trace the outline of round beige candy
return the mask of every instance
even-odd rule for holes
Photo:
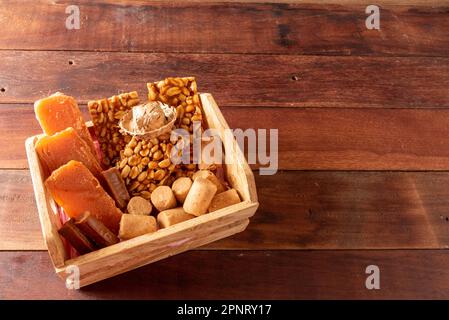
[[[158,211],[163,211],[169,209],[175,208],[177,205],[176,199],[174,194],[171,188],[167,186],[158,186],[151,194],[151,201]]]
[[[157,224],[156,220],[153,216],[141,215],[127,214],[123,214],[120,221],[119,238],[122,240],[126,240],[134,238],[144,234],[152,233],[157,231]]]
[[[132,197],[128,203],[127,208],[128,214],[145,215],[150,215],[152,210],[152,206],[150,202],[142,197],[138,196],[134,196],[136,197]]]
[[[160,212],[157,217],[157,221],[160,227],[165,228],[170,226],[190,219],[195,218],[195,216],[190,214],[187,214],[182,207],[178,207],[178,208],[171,209]]]
[[[225,186],[222,183],[211,171],[207,170],[199,170],[193,174],[192,179],[194,181],[199,177],[205,178],[212,182],[217,188],[217,193],[220,193],[226,190]]]
[[[205,178],[201,177],[197,177],[194,181],[190,190],[185,200],[183,207],[186,213],[198,216],[205,214],[207,211],[213,198],[217,191],[216,185],[209,180]]]
[[[208,211],[211,212],[221,209],[240,202],[240,198],[236,190],[234,189],[230,189],[228,190],[223,192],[215,195],[209,207]]]
[[[183,204],[192,185],[192,180],[188,177],[181,177],[179,178],[173,182],[172,186],[172,190],[177,200],[182,204]]]

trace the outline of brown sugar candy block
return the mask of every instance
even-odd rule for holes
[[[118,207],[122,209],[126,207],[129,200],[130,200],[130,196],[128,192],[123,179],[121,176],[120,171],[114,167],[109,169],[102,172],[101,174],[110,194],[114,199]]]
[[[146,234],[152,233],[157,231],[157,224],[156,219],[152,216],[143,215],[123,214],[121,219],[120,224],[119,238],[122,240],[126,240],[130,239]]]
[[[101,167],[95,155],[93,155],[89,146],[79,135],[77,131],[71,127],[70,127],[50,136],[45,135],[36,142],[35,148],[41,160],[48,170],[48,175],[52,172],[69,161],[74,160],[78,161],[84,164],[97,179],[100,179],[101,175]]]
[[[160,227],[165,228],[166,228],[172,225],[195,218],[195,216],[190,214],[187,214],[181,206],[177,208],[165,210],[159,213],[157,217],[157,221]]]
[[[150,215],[152,210],[152,207],[151,202],[139,196],[134,196],[136,197],[131,198],[127,206],[127,210],[129,214],[146,215]]]
[[[188,177],[181,177],[179,178],[173,182],[172,186],[172,190],[177,200],[182,204],[183,204],[192,185],[192,180]]]
[[[45,182],[46,186],[59,206],[63,207],[68,216],[75,218],[81,213],[86,211],[90,211],[92,215],[103,223],[109,229],[117,235],[119,228],[119,224],[122,213],[115,205],[114,201],[101,186],[98,181],[87,168],[86,166],[79,162],[73,160],[55,170]]]
[[[151,201],[158,211],[163,211],[169,209],[175,208],[177,204],[176,199],[171,188],[167,186],[159,186],[152,192],[151,197]]]
[[[79,254],[83,254],[91,252],[97,249],[94,245],[81,231],[74,223],[72,219],[69,219],[57,232],[62,235]]]
[[[234,189],[230,189],[228,190],[223,192],[215,195],[209,207],[208,211],[211,212],[224,208],[231,205],[239,203],[241,201],[239,196],[236,190]]]
[[[36,116],[45,134],[52,135],[69,127],[71,127],[75,129],[79,135],[86,143],[95,157],[97,156],[96,150],[90,134],[86,126],[79,108],[76,101],[73,97],[67,96],[58,92],[50,96],[37,101],[34,104],[34,108]]]
[[[75,224],[82,232],[100,248],[106,247],[120,242],[116,235],[109,230],[103,223],[91,215],[88,210],[77,217]]]
[[[199,177],[205,178],[212,182],[217,188],[217,193],[220,193],[226,190],[225,186],[222,183],[215,175],[215,174],[208,170],[199,170],[193,174],[192,179],[194,181]]]
[[[103,154],[103,164],[106,166],[114,166],[120,158],[120,153],[125,149],[125,145],[130,141],[131,137],[128,135],[123,135],[120,131],[118,124],[120,119],[126,111],[139,104],[139,100],[137,92],[133,91],[134,92],[125,93],[98,100],[88,101],[88,110],[91,116],[94,126],[94,131],[100,144],[100,148]]]
[[[205,214],[207,211],[211,202],[217,191],[217,186],[209,180],[205,178],[201,177],[197,177],[194,181],[185,201],[183,207],[186,213],[198,216]]]

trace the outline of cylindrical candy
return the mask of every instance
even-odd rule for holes
[[[225,186],[223,184],[215,175],[215,174],[208,170],[200,170],[196,172],[195,173],[192,177],[193,181],[194,181],[199,177],[205,178],[212,182],[217,188],[217,193],[220,193],[226,190]]]
[[[183,204],[192,185],[192,180],[188,177],[181,177],[179,178],[173,182],[172,186],[172,190],[177,200],[182,204]]]
[[[165,228],[170,226],[190,219],[195,218],[195,216],[190,214],[187,214],[182,207],[178,207],[178,208],[171,209],[160,212],[157,217],[157,221],[160,227]]]
[[[120,224],[119,238],[122,240],[126,240],[134,238],[139,236],[157,231],[157,226],[156,219],[152,216],[143,215],[123,214],[121,219]]]
[[[152,210],[152,206],[150,202],[142,197],[138,196],[134,196],[136,197],[132,197],[128,203],[127,208],[128,214],[146,215],[150,215]]]
[[[183,207],[187,214],[188,213],[197,216],[199,216],[206,213],[213,198],[217,191],[217,186],[209,180],[205,178],[201,177],[197,177],[194,181],[190,190],[185,200]]]
[[[215,195],[209,207],[208,211],[211,212],[215,211],[240,202],[240,198],[236,190],[235,189],[231,189]]]
[[[169,209],[175,208],[177,204],[175,196],[171,188],[167,186],[159,186],[152,192],[151,197],[151,201],[158,211],[163,211]]]

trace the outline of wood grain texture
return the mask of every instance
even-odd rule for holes
[[[285,171],[273,176],[255,176],[260,204],[259,209],[244,232],[209,245],[203,248],[224,250],[233,249],[251,250],[272,249],[340,249],[449,248],[449,189],[444,187],[449,185],[449,172],[303,172]],[[1,171],[0,180],[0,250],[41,250],[45,249],[41,234],[28,171],[24,170]]]
[[[80,0],[81,30],[69,31],[64,26],[68,1],[23,1],[5,0],[0,7],[0,137],[0,168],[16,168],[0,171],[0,250],[39,250],[44,249],[28,170],[14,170],[28,167],[23,146],[25,138],[40,131],[32,110],[31,102],[58,90],[76,96],[82,104],[91,99],[136,89],[145,98],[145,82],[175,75],[193,75],[197,77],[200,91],[213,93],[227,121],[234,128],[279,128],[279,168],[296,170],[428,170],[432,172],[348,171],[283,171],[273,176],[260,176],[255,172],[261,206],[245,232],[88,287],[80,291],[69,291],[55,274],[47,252],[0,252],[0,298],[51,299],[219,298],[226,299],[420,298],[427,299],[449,298],[449,259],[446,250],[418,250],[449,248],[449,195],[449,133],[449,2],[416,0],[413,4],[387,0],[377,2],[381,7],[381,31],[367,30],[365,8],[368,2],[324,0],[317,4],[297,3],[167,3],[136,0],[91,2]],[[381,267],[381,291],[365,290],[365,267],[372,263]]]
[[[278,164],[279,169],[300,170],[449,170],[449,109],[346,109],[314,108],[310,109],[286,108],[279,110],[275,108],[227,107],[221,109],[231,128],[279,129]],[[26,137],[41,133],[31,104],[18,105],[4,104],[0,106],[0,168],[27,168],[24,144]],[[85,119],[89,118],[83,108]],[[258,168],[257,164],[252,168]]]
[[[42,133],[42,131],[36,118],[35,118],[33,106],[29,104],[27,105],[0,105],[0,167],[5,168],[28,168],[28,163],[26,158],[25,141],[28,137]]]
[[[252,252],[232,251],[193,251],[178,255],[87,287],[80,290],[67,290],[63,281],[55,275],[47,252],[0,252],[0,299],[439,299],[449,299],[449,255],[444,250],[394,250],[392,251],[256,251]],[[365,268],[372,264],[378,265],[381,271],[380,290],[366,290],[365,285],[366,276]]]
[[[43,239],[36,206],[35,203],[33,189],[30,176],[28,171],[2,170],[0,174],[0,250],[12,250],[16,249],[25,250],[41,250],[46,249]]]
[[[274,128],[279,130],[279,169],[312,170],[447,170],[449,166],[449,110],[445,109],[339,109],[284,109],[280,111],[273,108],[259,108],[254,112],[247,108],[224,108],[223,113],[231,128]]]
[[[142,1],[129,1],[117,3],[110,1],[91,3],[87,1],[77,1],[81,15],[81,25],[79,30],[66,30],[65,25],[65,8],[74,3],[69,1],[34,1],[26,6],[19,1],[4,1],[0,9],[0,20],[9,22],[2,24],[4,29],[0,36],[0,49],[65,50],[138,51],[160,52],[267,53],[346,55],[416,55],[447,56],[449,47],[447,34],[449,30],[448,3],[429,4],[422,3],[419,7],[381,2],[381,30],[368,30],[365,25],[367,3],[338,3],[328,4],[324,1],[318,4],[302,3],[275,3],[271,4],[251,3],[153,3]]]
[[[159,239],[153,242],[137,244],[136,242],[145,238],[151,238],[146,236],[118,244],[107,248],[111,251],[116,251],[116,254],[111,255],[105,254],[105,250],[98,250],[90,255],[86,255],[66,261],[67,269],[56,269],[58,275],[65,279],[72,266],[77,266],[80,270],[79,285],[83,287],[135,269],[167,258],[191,250],[196,250],[196,248],[243,231],[249,223],[249,219],[244,219],[240,221],[235,221],[231,223],[217,227],[217,221],[211,221],[206,225],[196,227],[197,232],[204,232],[205,235],[199,235],[194,232],[177,232],[173,229],[162,230],[161,233],[165,232],[173,232],[174,236],[173,242],[168,239]],[[196,220],[190,220],[191,224]],[[185,245],[182,243],[188,239]],[[216,227],[211,227],[214,223]],[[175,227],[181,227],[180,224]],[[157,236],[158,232],[153,235]]]
[[[140,53],[19,51],[0,51],[0,85],[5,91],[0,93],[0,103],[30,103],[58,90],[74,96],[81,102],[137,89],[142,99],[147,95],[146,82],[155,81],[170,76],[191,75],[197,77],[199,92],[211,92],[220,106],[276,107],[389,108],[449,108],[449,57],[339,57],[275,55],[203,54],[162,54]]]

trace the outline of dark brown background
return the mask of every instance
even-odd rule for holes
[[[8,1],[0,3],[0,226],[0,298],[46,299],[157,298],[261,298],[310,299],[335,298],[449,298],[449,199],[449,3],[445,1],[376,1],[381,9],[381,30],[366,30],[365,25],[367,3],[355,1],[307,1],[303,3],[180,3],[162,3],[143,1],[77,1],[81,11],[81,30],[67,30],[65,9],[72,1]],[[32,107],[33,101],[58,90],[77,97],[85,112],[85,101],[135,89],[144,97],[146,82],[177,75],[197,77],[200,91],[213,94],[232,128],[279,128],[279,172],[273,176],[260,176],[254,165],[260,207],[246,231],[232,237],[130,272],[77,291],[68,290],[55,274],[42,240],[24,147],[25,138],[40,132]],[[381,290],[365,289],[365,268],[373,263],[381,269]]]

